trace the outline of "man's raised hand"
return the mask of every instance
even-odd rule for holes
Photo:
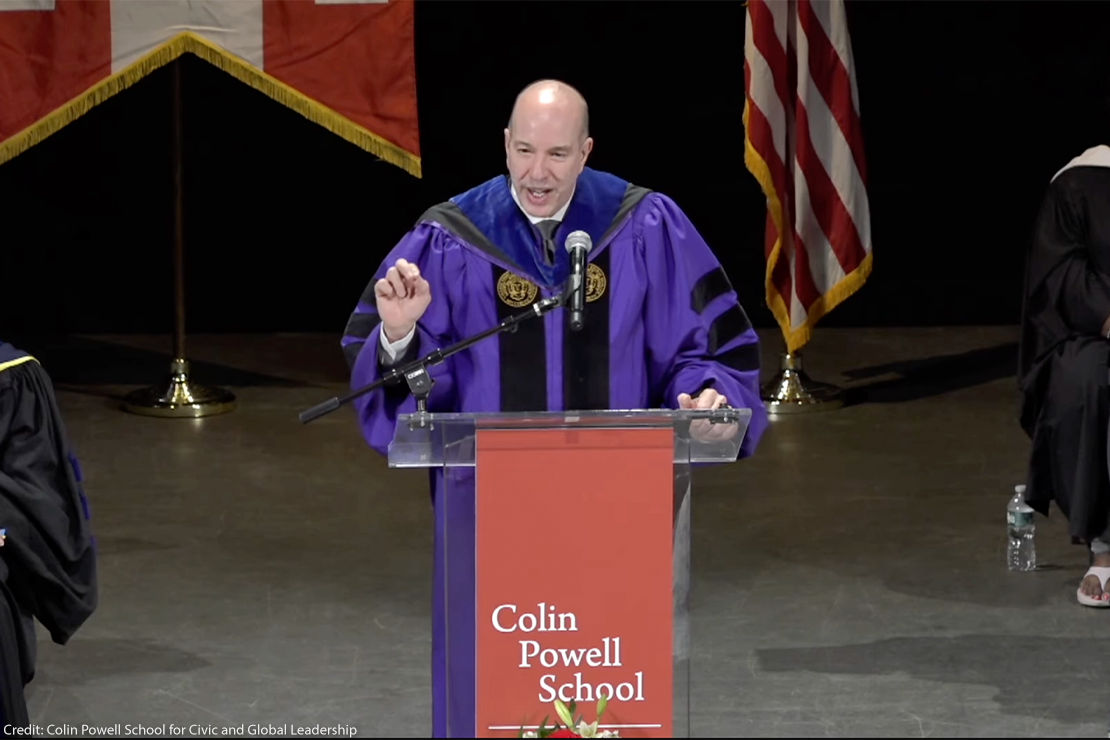
[[[391,342],[395,342],[407,336],[419,319],[423,316],[431,301],[430,284],[421,276],[418,266],[403,259],[398,259],[394,266],[390,267],[385,276],[375,284],[375,293],[378,313],[381,319],[386,339]]]

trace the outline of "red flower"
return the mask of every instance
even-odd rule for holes
[[[561,729],[547,736],[550,738],[578,738],[582,736],[573,731],[569,729]]]

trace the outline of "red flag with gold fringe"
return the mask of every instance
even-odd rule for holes
[[[365,150],[419,177],[421,173],[414,56],[414,6],[410,0],[75,0],[0,0],[0,163],[8,161],[91,109],[184,53],[192,53]]]

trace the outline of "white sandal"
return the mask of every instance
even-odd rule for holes
[[[1110,567],[1101,567],[1091,566],[1086,573],[1083,580],[1092,575],[1098,578],[1101,587],[1105,596],[1107,588],[1107,581],[1110,580]],[[1110,599],[1102,598],[1096,599],[1086,595],[1082,591],[1081,585],[1077,590],[1077,598],[1080,604],[1087,606],[1099,608],[1106,608],[1110,607]]]

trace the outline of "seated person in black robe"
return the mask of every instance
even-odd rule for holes
[[[95,550],[78,462],[71,450],[48,375],[34,358],[6,343],[0,341],[0,527],[4,532],[0,556],[0,735],[12,735],[14,727],[28,727],[29,721],[24,688],[34,678],[36,655],[35,618],[46,628],[55,643],[64,645],[95,610],[98,594]]]
[[[1096,146],[1075,159],[1053,178],[1041,207],[1027,257],[1019,368],[1022,427],[1032,440],[1026,491],[1026,503],[1045,516],[1053,499],[1068,520],[1072,541],[1090,547],[1091,567],[1080,583],[1076,597],[1084,605],[1110,607],[1110,478],[1107,449],[1110,414],[1110,147]]]

